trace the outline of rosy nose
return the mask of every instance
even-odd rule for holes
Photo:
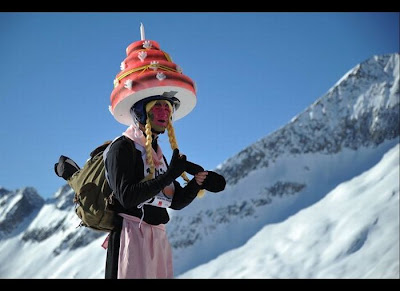
[[[170,111],[168,107],[166,108],[157,108],[154,112],[156,115],[157,116],[161,118],[163,117],[164,118],[168,118],[170,113]]]

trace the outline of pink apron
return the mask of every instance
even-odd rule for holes
[[[121,232],[118,269],[118,279],[131,278],[173,278],[172,250],[165,231],[165,225],[150,225],[136,217],[125,214],[119,214],[124,218]]]

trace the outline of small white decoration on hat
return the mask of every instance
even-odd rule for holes
[[[158,72],[156,76],[157,79],[161,81],[165,79],[166,77],[166,75],[164,73],[160,72]]]
[[[182,68],[178,65],[176,65],[176,68],[177,72],[182,73],[183,72]]]
[[[119,85],[119,81],[117,78],[113,80],[114,88],[118,86]]]
[[[143,48],[148,49],[146,48],[151,48],[152,46],[151,42],[148,40],[147,40],[143,42]]]
[[[147,56],[147,52],[143,51],[141,51],[138,53],[138,57],[141,61],[142,63],[144,60]]]
[[[124,61],[122,62],[121,62],[120,66],[120,70],[124,70],[126,67],[126,65]]]
[[[129,79],[124,82],[124,87],[128,89],[132,89],[132,83],[133,81]]]
[[[151,61],[150,64],[149,68],[153,70],[157,70],[158,68],[158,66],[159,62],[157,61]]]

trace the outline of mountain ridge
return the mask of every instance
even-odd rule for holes
[[[390,95],[387,91],[394,91],[390,96],[395,96],[399,94],[398,76],[399,54],[387,55],[380,56],[374,56],[353,68],[346,74],[347,78],[343,78],[338,82],[324,95],[318,99],[301,113],[292,118],[290,122],[269,135],[262,138],[218,166],[217,171],[224,175],[228,183],[235,183],[236,179],[235,168],[238,173],[245,173],[252,169],[251,165],[268,166],[268,160],[273,160],[280,154],[284,153],[282,149],[273,152],[277,144],[284,143],[287,148],[291,146],[290,153],[295,154],[314,152],[334,153],[339,151],[342,146],[356,149],[355,143],[359,137],[367,147],[372,142],[379,144],[385,139],[392,139],[399,135],[399,128],[396,123],[399,118],[399,108],[398,101],[385,113],[390,116],[384,120],[389,120],[389,127],[378,120],[373,119],[381,113],[382,108],[378,108],[378,112],[361,112],[357,115],[349,114],[349,108],[341,106],[347,112],[333,112],[335,116],[347,117],[340,120],[340,124],[330,128],[332,122],[326,122],[330,112],[331,102],[340,102],[351,97],[350,93],[359,96],[365,94],[371,95],[377,90],[372,82],[363,85],[367,92],[359,92],[360,86],[353,89],[345,96],[339,93],[359,79],[378,79],[377,73],[385,82],[387,75],[387,67],[391,67],[395,76],[389,79],[389,83],[383,82],[379,88],[384,90],[381,94]],[[309,131],[299,130],[304,124],[308,125]],[[372,74],[369,66],[371,63],[375,65]],[[259,161],[268,158],[269,159],[260,164]],[[310,146],[302,148],[298,147],[308,144]],[[297,138],[294,142],[288,138]],[[245,155],[248,159],[240,159]],[[335,132],[336,128],[343,129]],[[241,160],[242,164],[237,162]],[[316,117],[320,117],[321,121]],[[322,140],[318,140],[320,136]]]

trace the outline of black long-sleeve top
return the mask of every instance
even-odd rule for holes
[[[109,150],[105,162],[110,187],[114,193],[114,210],[119,213],[124,213],[141,218],[142,216],[142,209],[136,208],[139,204],[153,197],[166,186],[173,182],[175,187],[175,191],[170,208],[179,210],[187,206],[193,201],[201,187],[193,179],[183,188],[179,182],[172,180],[168,172],[148,181],[140,182],[144,177],[144,166],[140,151],[135,148],[134,142],[125,136],[122,136],[114,141]],[[164,224],[169,221],[169,216],[166,209],[150,205],[143,205],[144,215],[143,221],[153,225]],[[154,139],[153,148],[157,148],[157,139]]]

